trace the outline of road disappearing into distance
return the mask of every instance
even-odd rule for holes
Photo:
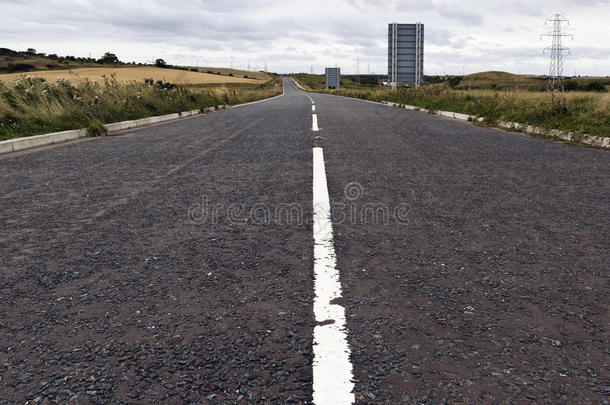
[[[0,403],[312,403],[500,404],[505,403],[598,404],[608,400],[608,304],[610,161],[608,151],[572,146],[374,103],[298,90],[290,79],[284,77],[284,95],[277,98],[155,126],[0,157]]]

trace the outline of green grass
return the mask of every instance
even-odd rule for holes
[[[198,67],[198,71],[206,73],[207,72],[211,72],[215,74],[226,75],[232,74],[236,77],[245,77],[257,79],[262,80],[267,80],[271,79],[270,74],[260,71],[253,71],[234,69],[227,68],[209,67]]]
[[[306,87],[316,91],[374,101],[387,101],[416,106],[431,110],[440,110],[464,113],[486,118],[484,124],[493,126],[500,120],[518,122],[553,129],[558,129],[595,135],[610,136],[610,93],[575,92],[561,93],[538,92],[527,89],[491,90],[465,90],[453,88],[447,82],[425,85],[418,89],[402,88],[395,90],[385,87],[379,87],[369,90],[344,88],[329,90],[315,88],[310,85]],[[310,84],[316,85],[316,80],[310,80]]]
[[[522,75],[517,75],[505,72],[494,71],[471,74],[461,77],[457,77],[459,82],[454,88],[463,90],[474,89],[503,90],[518,90],[541,91],[547,91],[548,81],[545,77],[537,77]],[[598,85],[597,87],[602,89],[610,85],[610,78],[578,77],[565,80],[567,90],[586,91],[592,91],[586,87],[594,83]]]
[[[303,87],[308,90],[320,90],[325,88],[325,77],[322,75],[300,73],[292,76]]]
[[[517,75],[505,72],[494,71],[484,72],[463,76],[456,88],[459,89],[516,89],[538,91],[542,91],[546,90],[547,84],[547,80],[534,78],[527,76]]]
[[[269,97],[281,93],[281,78],[275,76],[265,84],[239,87],[191,88],[176,86],[166,83],[118,82],[112,77],[108,78],[102,83],[85,82],[72,84],[65,80],[48,83],[41,79],[24,77],[12,83],[0,83],[0,140],[64,130],[95,127],[97,123],[109,123],[202,108],[224,104],[237,104]]]
[[[301,73],[291,76],[296,80],[306,89],[315,91],[325,89],[325,76],[323,75]],[[345,88],[364,89],[370,88],[370,86],[358,86],[354,81],[342,75],[341,80],[341,86]]]

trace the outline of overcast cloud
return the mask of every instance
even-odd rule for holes
[[[545,19],[560,11],[570,19],[569,31],[574,34],[574,40],[564,39],[572,54],[566,57],[566,74],[610,75],[610,31],[606,22],[610,15],[610,0],[586,1],[486,1],[344,0],[295,2],[254,0],[192,1],[174,0],[168,1],[16,0],[8,1],[0,0],[0,46],[20,50],[32,47],[40,52],[100,57],[106,51],[115,52],[122,61],[150,62],[154,58],[162,58],[172,64],[209,66],[229,66],[231,62],[238,68],[262,69],[267,58],[269,70],[279,72],[314,71],[320,74],[325,66],[339,65],[345,73],[356,72],[356,60],[360,59],[360,72],[387,73],[387,24],[394,21],[403,23],[422,22],[425,26],[425,74],[453,74],[492,70],[539,74],[547,72],[549,55],[543,55],[542,49],[550,43],[550,38],[539,36],[551,28],[543,26]]]

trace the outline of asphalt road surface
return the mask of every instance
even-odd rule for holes
[[[610,157],[607,151],[576,147],[357,100],[300,92],[286,79],[283,97],[129,132],[0,157],[0,404],[27,403],[139,403],[310,403],[316,395],[320,404],[354,399],[357,403],[462,404],[598,404],[610,401],[609,317]],[[326,302],[339,311],[338,319],[317,320],[322,278],[314,274],[315,215],[317,198],[330,203],[331,214],[323,239],[343,297]],[[337,375],[318,372],[319,354],[338,342],[314,340],[314,329],[327,327],[343,333],[347,364],[337,365]],[[322,194],[315,197],[313,147],[322,148],[324,165],[316,164]],[[324,387],[347,389],[347,397],[325,397]],[[333,381],[343,372],[351,374],[351,381]]]

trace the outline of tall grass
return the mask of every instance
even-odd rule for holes
[[[25,75],[10,83],[0,83],[0,140],[49,132],[88,127],[96,122],[107,123],[141,118],[225,104],[234,104],[264,98],[281,92],[281,86],[274,86],[279,82],[277,78],[261,86],[234,89],[224,88],[189,89],[162,82],[118,82],[113,76],[105,77],[103,83],[89,81],[73,84],[60,78],[51,84],[41,79],[29,77]]]
[[[579,92],[561,93],[535,92],[520,90],[456,90],[445,84],[434,84],[415,89],[406,88],[394,90],[387,88],[379,88],[371,90],[338,89],[323,92],[375,101],[388,101],[417,106],[432,110],[444,110],[469,114],[486,118],[486,123],[493,125],[500,120],[511,121],[549,128],[606,136],[610,136],[610,93],[591,93]]]
[[[282,81],[280,77],[274,77],[273,79],[257,86],[234,83],[230,83],[218,85],[206,84],[189,85],[185,87],[190,91],[197,94],[206,94],[214,97],[217,99],[222,100],[224,104],[230,104],[232,105],[249,102],[271,97],[278,95],[282,93]]]

